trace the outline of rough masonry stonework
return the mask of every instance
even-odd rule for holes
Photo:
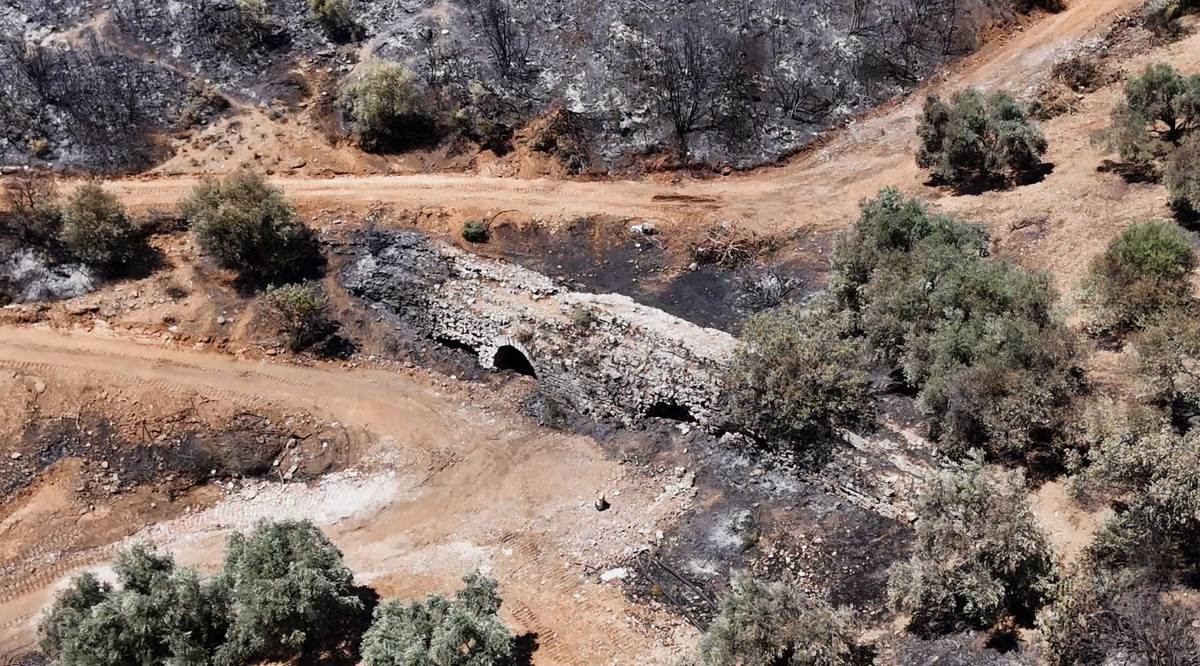
[[[723,331],[700,327],[622,295],[581,293],[565,289],[541,273],[473,255],[410,231],[372,231],[362,238],[357,255],[345,268],[341,277],[351,293],[386,311],[404,318],[428,337],[475,350],[482,365],[531,372],[548,395],[597,417],[614,417],[629,424],[650,415],[694,421],[714,431],[725,426],[721,401],[720,378],[736,347],[736,339]]]

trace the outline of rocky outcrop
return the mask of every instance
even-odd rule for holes
[[[615,417],[629,424],[649,415],[693,421],[714,430],[726,425],[722,415],[720,375],[735,350],[736,339],[721,331],[703,328],[618,294],[592,294],[569,291],[541,273],[472,255],[411,231],[371,232],[359,244],[359,252],[341,274],[348,291],[380,309],[404,318],[428,337],[475,350],[483,367],[512,369],[535,375],[545,393],[596,417]]]

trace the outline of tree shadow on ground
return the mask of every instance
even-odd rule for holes
[[[995,191],[1009,191],[1022,186],[1035,184],[1044,181],[1055,169],[1055,164],[1050,162],[1043,162],[1027,171],[1018,173],[1010,177],[1003,176],[981,177],[961,182],[951,182],[933,175],[922,184],[928,187],[949,190],[954,196],[976,196]]]
[[[539,647],[539,638],[537,632],[528,632],[516,637],[514,643],[514,663],[518,666],[530,666],[532,663],[533,655]]]
[[[1158,175],[1142,166],[1106,159],[1095,169],[1099,173],[1111,173],[1120,176],[1127,184],[1147,184],[1160,182]]]

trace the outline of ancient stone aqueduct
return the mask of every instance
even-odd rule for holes
[[[618,294],[592,294],[569,291],[537,272],[475,256],[413,232],[391,231],[369,233],[356,258],[343,270],[343,278],[351,292],[390,314],[404,317],[428,337],[475,350],[483,367],[510,369],[534,375],[546,394],[594,416],[615,418],[630,423],[652,415],[694,422],[713,431],[724,427],[720,391],[720,374],[735,350],[736,339],[721,331],[703,328]]]

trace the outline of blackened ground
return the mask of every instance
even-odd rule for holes
[[[143,484],[160,484],[174,494],[211,478],[275,476],[276,469],[273,464],[288,448],[297,447],[297,459],[305,459],[291,474],[297,478],[315,477],[339,466],[338,456],[342,435],[306,423],[293,422],[287,425],[260,414],[237,412],[213,426],[197,418],[193,410],[185,410],[153,423],[154,433],[145,422],[121,426],[108,415],[98,412],[40,417],[29,420],[19,442],[7,459],[0,461],[0,501],[28,485],[38,473],[64,458],[76,458],[85,462],[80,491],[92,495],[117,493]],[[300,447],[306,450],[306,455],[298,456]]]
[[[489,243],[469,246],[471,251],[523,266],[562,281],[572,289],[595,293],[625,294],[641,304],[660,309],[695,324],[737,333],[746,317],[760,307],[749,297],[750,285],[766,272],[775,273],[791,283],[786,300],[802,300],[827,286],[829,235],[809,234],[789,239],[774,253],[731,267],[709,264],[695,265],[688,251],[689,241],[666,234],[645,235],[631,231],[629,221],[613,218],[578,218],[566,226],[550,230],[539,225],[519,226],[500,223],[491,229]]]
[[[882,653],[891,657],[887,663],[893,663],[897,666],[925,666],[932,663],[941,666],[1030,666],[1037,663],[1026,651],[1009,650],[995,646],[995,641],[986,633],[968,632],[927,640],[906,634],[897,637],[894,644],[885,646]]]
[[[694,493],[694,504],[671,532],[663,535],[652,550],[638,554],[628,562],[627,594],[635,600],[664,605],[701,629],[706,628],[733,573],[743,570],[770,580],[796,580],[811,593],[828,597],[834,604],[851,606],[865,624],[884,624],[893,618],[886,608],[886,573],[892,563],[908,555],[912,528],[853,505],[802,481],[786,461],[770,461],[760,451],[738,448],[694,427],[663,419],[651,419],[635,430],[598,426],[590,432],[613,455],[652,474],[662,484],[664,493]],[[609,498],[615,505],[621,498]]]

